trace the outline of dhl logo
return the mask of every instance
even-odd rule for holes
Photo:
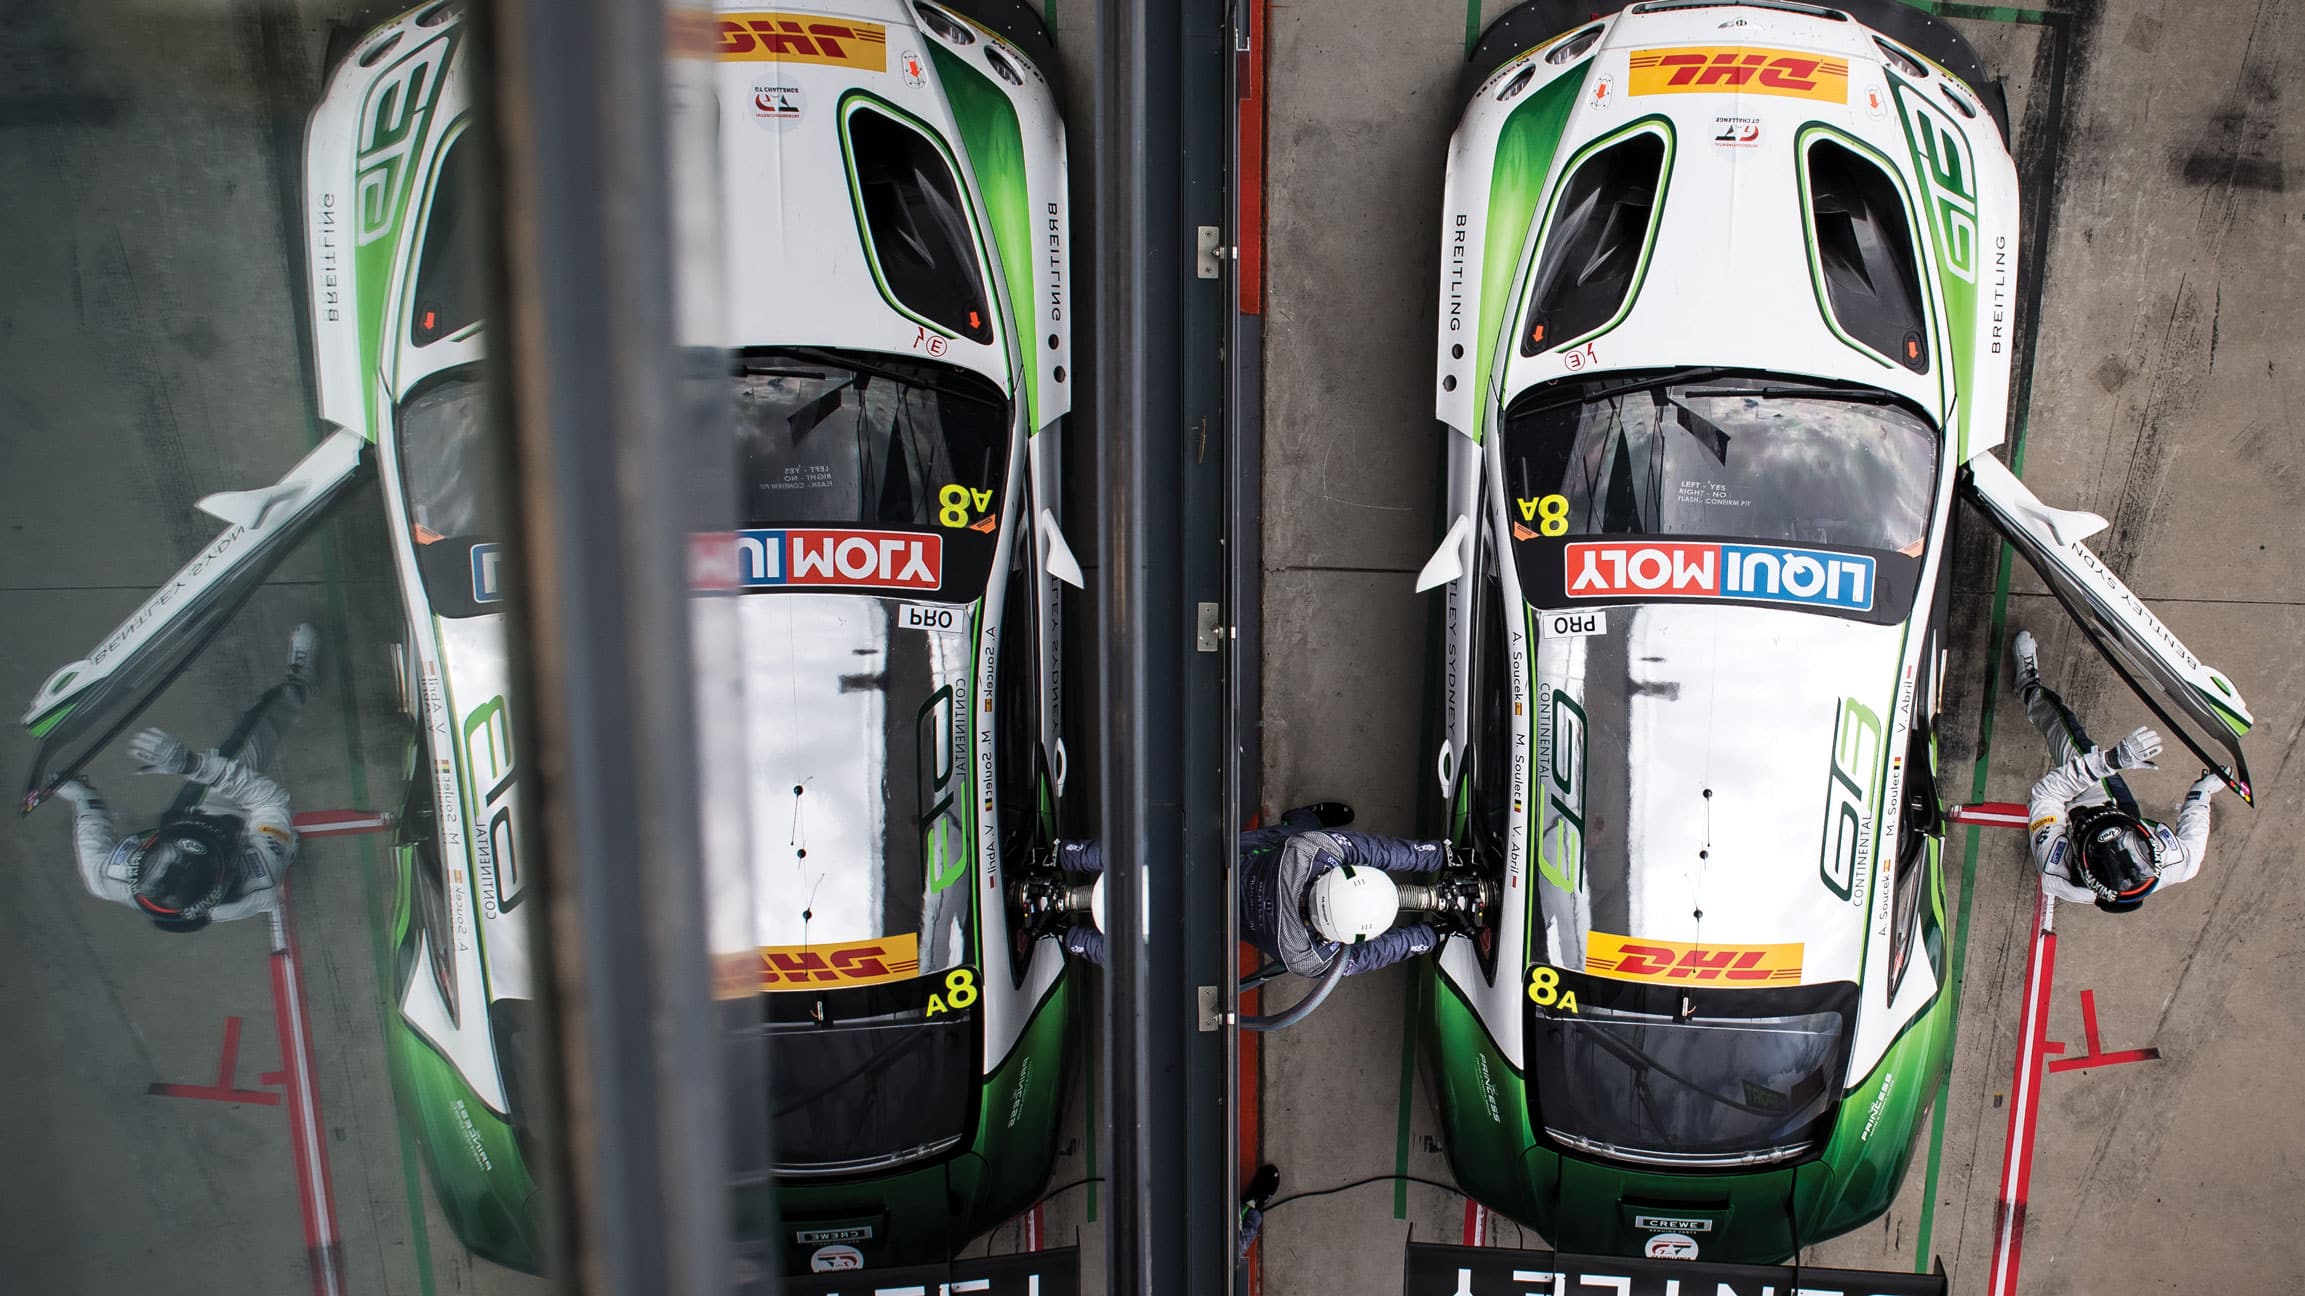
[[[1784,96],[1839,103],[1847,103],[1848,67],[1846,60],[1778,50],[1741,47],[1688,47],[1672,49],[1636,51],[1630,58],[1630,94],[1637,96],[1676,93],[1745,93]]]
[[[785,63],[834,65],[878,72],[886,71],[886,33],[883,25],[861,22],[830,21],[811,16],[769,12],[722,15],[718,22],[717,58],[726,61],[771,61]]]
[[[760,990],[773,992],[870,985],[912,979],[919,971],[917,935],[907,934],[837,945],[760,947]]]
[[[1588,933],[1584,969],[1591,974],[1633,981],[1722,985],[1798,984],[1801,979],[1803,943],[1752,945],[1703,945],[1658,940],[1636,941],[1629,937],[1596,931]]]

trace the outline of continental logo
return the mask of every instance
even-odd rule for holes
[[[917,935],[905,934],[846,944],[760,947],[760,989],[765,992],[790,991],[878,984],[913,979],[919,972]]]
[[[1753,945],[1704,945],[1658,940],[1637,940],[1624,936],[1595,931],[1588,933],[1585,958],[1588,974],[1633,981],[1724,986],[1794,984],[1800,982],[1804,945],[1800,943]]]
[[[1636,51],[1630,58],[1630,94],[1635,96],[1680,93],[1742,93],[1774,95],[1838,103],[1847,103],[1848,67],[1846,60],[1772,49],[1741,47],[1682,47],[1673,49]]]
[[[766,12],[722,15],[718,21],[717,57],[725,61],[768,61],[784,63],[833,65],[878,72],[886,71],[886,31],[882,25],[858,21],[838,21],[807,15]]]

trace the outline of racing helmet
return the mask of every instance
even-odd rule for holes
[[[1342,864],[1314,879],[1307,897],[1306,917],[1309,924],[1323,939],[1345,943],[1360,943],[1391,928],[1400,908],[1398,890],[1392,878],[1380,869]]]
[[[1090,911],[1094,925],[1100,933],[1106,930],[1106,876],[1100,872],[1095,878],[1090,891]]]
[[[2156,886],[2161,870],[2160,846],[2141,820],[2110,801],[2075,809],[2069,831],[2081,855],[2078,881],[2097,894],[2099,907],[2115,913],[2135,909]]]
[[[147,839],[134,861],[132,887],[136,905],[159,929],[178,932],[196,931],[208,924],[210,911],[228,897],[232,875],[232,849],[237,837],[237,824],[200,814],[172,821]]]

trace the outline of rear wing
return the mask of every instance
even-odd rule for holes
[[[272,487],[207,496],[198,507],[230,524],[84,658],[57,669],[34,695],[20,723],[40,743],[20,807],[27,815],[128,726],[214,636],[276,567],[371,469],[366,440],[354,433],[337,427]]]

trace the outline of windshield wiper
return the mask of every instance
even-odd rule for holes
[[[1740,396],[1759,398],[1779,398],[1798,397],[1875,405],[1902,405],[1902,399],[1886,392],[1861,389],[1846,389],[1815,387],[1768,387],[1764,388],[1723,388],[1689,389],[1679,393],[1681,398]]]
[[[794,356],[885,379],[909,386],[929,388],[943,395],[996,407],[1001,406],[1001,401],[987,399],[980,388],[970,383],[963,377],[964,371],[950,364],[921,363],[915,371],[907,371],[877,363],[858,354],[811,347],[779,347],[772,355]]]
[[[1653,388],[1708,380],[1736,372],[1726,367],[1709,366],[1657,371],[1640,378],[1593,390],[1573,386],[1561,389],[1556,395],[1516,411],[1525,415],[1572,404],[1594,403],[1630,393],[1645,391]]]

